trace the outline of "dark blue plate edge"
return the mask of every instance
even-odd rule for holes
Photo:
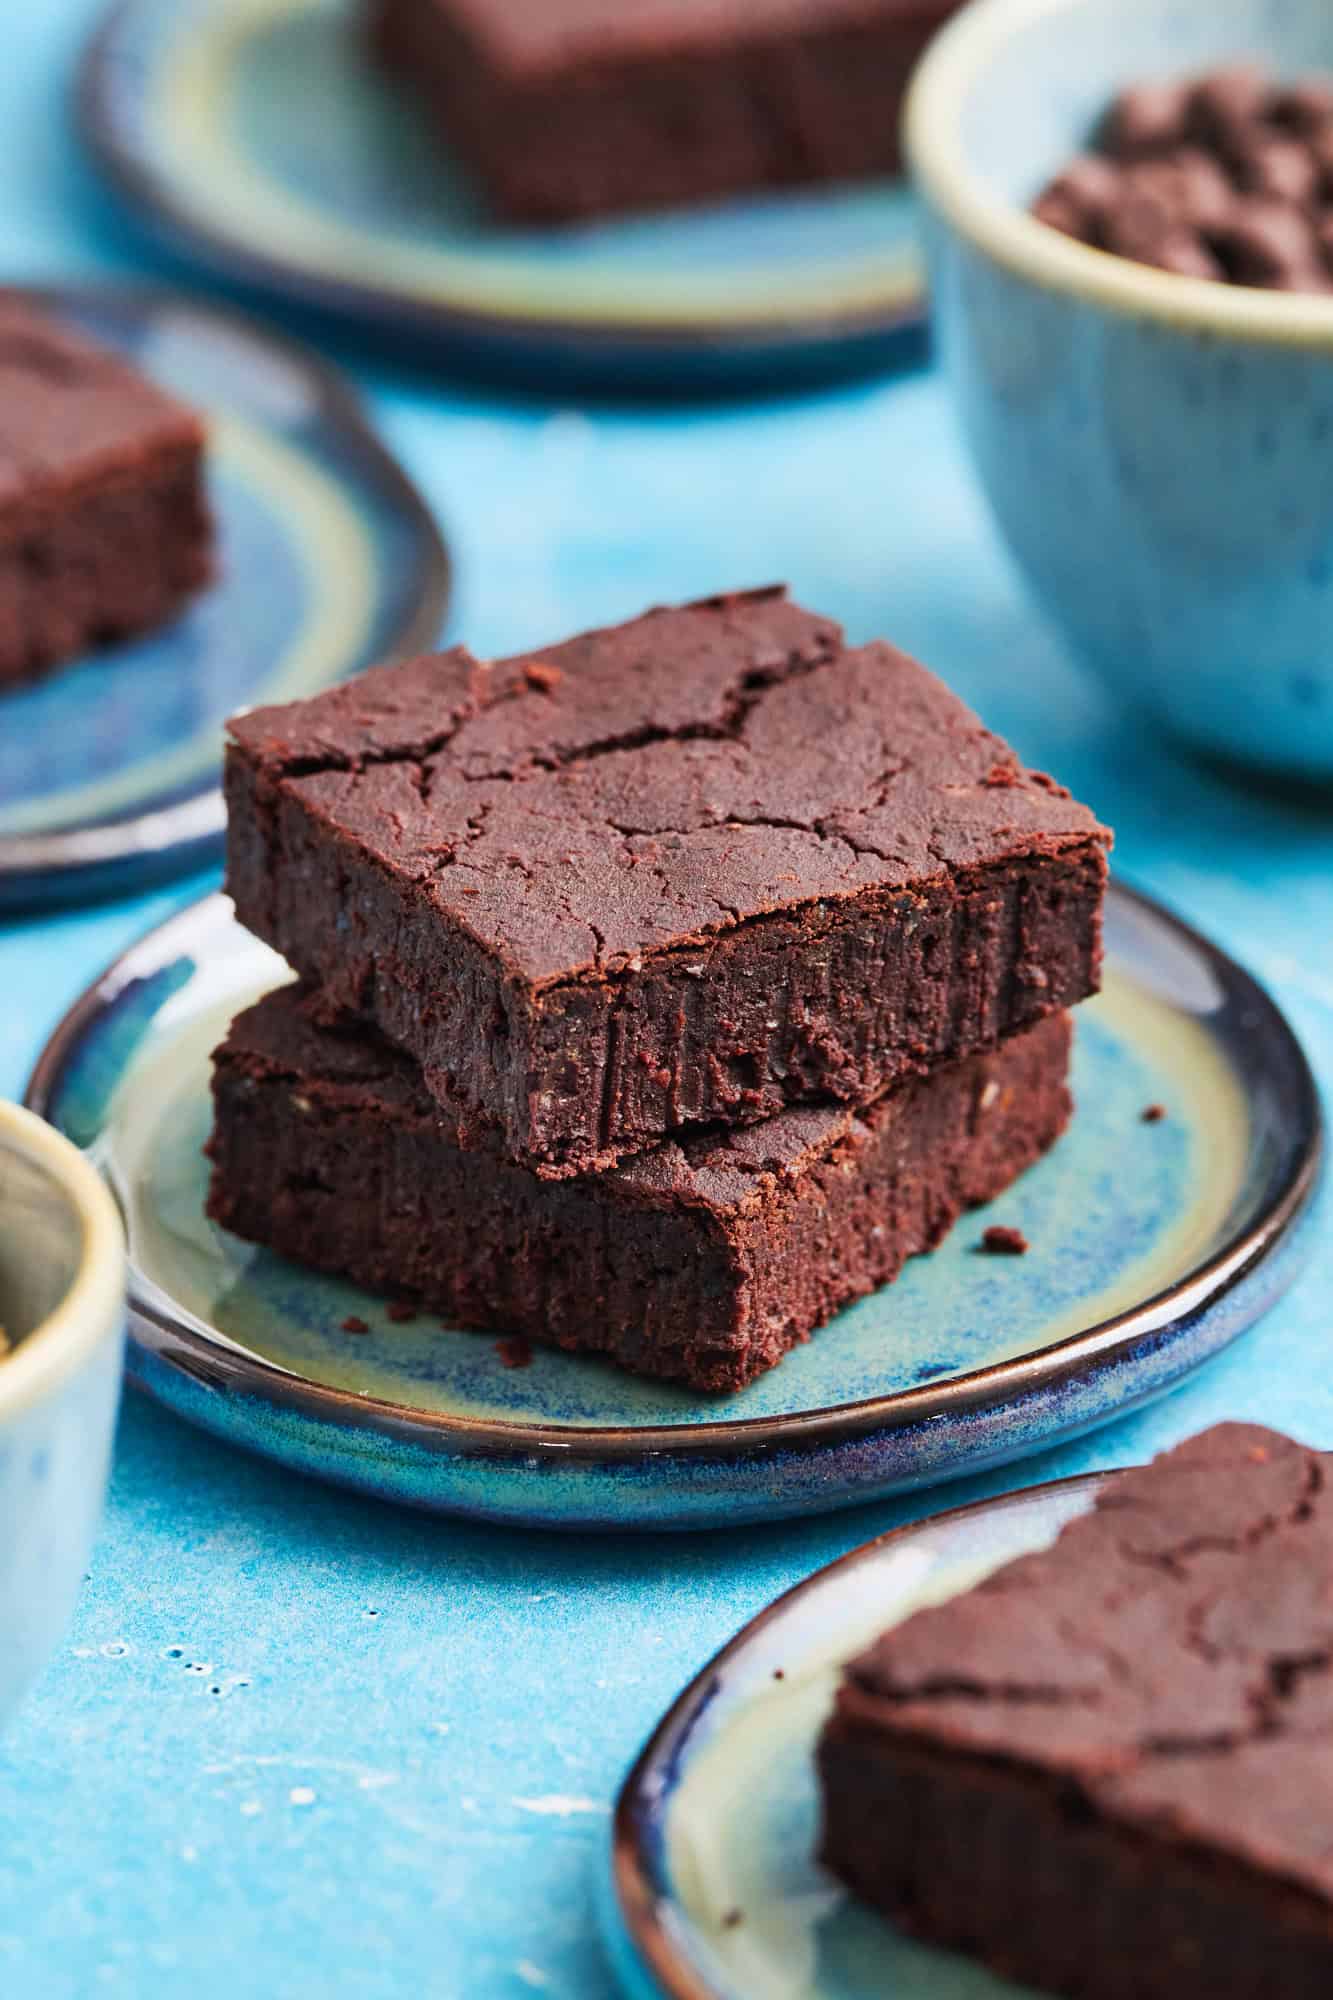
[[[716,1989],[699,1978],[673,1941],[663,1914],[674,1900],[666,1866],[665,1819],[689,1743],[719,1693],[727,1667],[796,1600],[839,1573],[851,1569],[886,1548],[911,1541],[923,1531],[959,1523],[1016,1503],[1030,1504],[1043,1498],[1085,1491],[1090,1501],[1121,1474],[1111,1470],[1041,1483],[924,1516],[862,1544],[792,1585],[748,1621],[711,1659],[672,1701],[627,1772],[616,1798],[600,1896],[606,1943],[621,1978],[646,1978],[665,2000],[719,2000]]]
[[[139,0],[114,0],[84,46],[74,78],[75,129],[93,165],[158,246],[189,263],[201,263],[223,280],[385,335],[395,344],[473,374],[535,386],[658,392],[796,387],[889,371],[922,359],[928,311],[924,274],[918,298],[901,308],[804,316],[786,325],[769,319],[676,329],[601,326],[584,322],[524,321],[465,308],[389,296],[352,278],[325,278],[243,245],[184,211],[168,178],[123,142],[106,77],[116,37]]]
[[[386,658],[424,650],[438,637],[452,597],[453,571],[449,549],[425,498],[373,429],[360,398],[339,371],[302,342],[272,330],[242,312],[161,284],[92,280],[87,282],[14,286],[8,289],[53,312],[110,309],[146,316],[160,310],[177,310],[222,325],[237,339],[272,352],[312,386],[317,421],[336,430],[347,462],[409,529],[415,549],[416,584],[406,614],[382,652]],[[220,856],[226,824],[219,776],[171,805],[90,826],[45,834],[0,836],[0,911],[7,915],[108,898],[204,867]]]
[[[1285,1150],[1249,1224],[1204,1266],[1153,1299],[1045,1350],[963,1376],[850,1405],[792,1415],[679,1426],[569,1428],[442,1416],[295,1379],[262,1360],[217,1346],[131,1288],[132,1378],[164,1402],[173,1380],[185,1379],[193,1419],[236,1443],[235,1409],[248,1400],[333,1429],[385,1438],[413,1451],[519,1479],[524,1497],[511,1505],[485,1492],[475,1507],[455,1501],[449,1511],[531,1526],[558,1528],[705,1527],[836,1509],[949,1479],[960,1471],[958,1449],[934,1449],[935,1441],[976,1419],[987,1438],[965,1456],[969,1473],[1029,1456],[1157,1398],[1250,1327],[1297,1275],[1311,1235],[1297,1226],[1309,1210],[1323,1174],[1323,1120],[1318,1090],[1301,1046],[1276,1004],[1248,973],[1156,901],[1116,883],[1110,893],[1206,960],[1224,997],[1222,1032],[1243,1075],[1250,1043],[1284,1109]],[[192,905],[146,935],[94,982],[57,1027],[37,1061],[23,1102],[45,1118],[87,1026],[170,954],[175,932],[185,939],[219,896]],[[747,1514],[732,1492],[717,1512],[637,1519],[617,1505],[617,1494],[646,1460],[667,1476],[768,1468],[761,1507]],[[595,1476],[596,1486],[577,1512],[541,1504],[542,1473],[557,1471]],[[382,1490],[354,1456],[320,1466],[323,1477],[363,1490]],[[1094,1389],[1115,1368],[1133,1372],[1134,1385],[1105,1411],[1095,1407]],[[1045,1411],[1054,1421],[1019,1444],[1000,1435],[1016,1420]],[[810,1491],[781,1494],[774,1475],[804,1471]],[[890,1474],[881,1458],[892,1445],[904,1463]],[[858,1457],[855,1475],[840,1460],[851,1451]],[[822,1465],[839,1476],[821,1481]]]

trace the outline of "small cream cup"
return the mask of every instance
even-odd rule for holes
[[[0,1423],[0,1726],[5,1723],[66,1629],[85,1571],[104,1501],[121,1382],[125,1317],[125,1246],[117,1204],[96,1170],[77,1148],[30,1112],[0,1101]]]

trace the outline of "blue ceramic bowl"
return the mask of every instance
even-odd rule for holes
[[[1182,73],[1259,52],[1283,75],[1333,69],[1333,9],[1323,0],[977,0],[941,35],[921,66],[908,109],[908,149],[926,206],[939,335],[964,426],[998,521],[1031,585],[1083,655],[1119,688],[1147,703],[1171,731],[1208,752],[1323,782],[1333,776],[1333,299],[1284,295],[1170,276],[1081,246],[1032,220],[1026,209],[1045,182],[1085,144],[1116,90],[1134,79]]]
[[[116,1206],[96,1169],[74,1146],[29,1112],[0,1103],[0,1354],[0,1725],[63,1634],[84,1572],[103,1501],[121,1378],[125,1288],[123,1233]]]

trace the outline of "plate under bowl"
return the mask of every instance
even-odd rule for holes
[[[530,1368],[506,1370],[493,1337],[443,1328],[429,1316],[402,1325],[362,1292],[234,1240],[204,1220],[210,1053],[236,1010],[288,975],[282,962],[240,928],[222,896],[195,906],[133,947],[76,1005],[39,1060],[28,1101],[96,1157],[120,1197],[130,1227],[133,1376],[185,1417],[290,1465],[413,1505],[530,1525],[628,1528],[705,1527],[829,1510],[1023,1457],[1163,1392],[1250,1325],[1294,1276],[1320,1153],[1319,1100],[1298,1043],[1275,1006],[1249,976],[1157,906],[1117,888],[1108,903],[1108,990],[1080,1013],[1075,1075],[1078,1116],[1060,1147],[989,1211],[991,1220],[1020,1225],[1034,1247],[1020,1260],[975,1255],[983,1224],[967,1219],[936,1254],[916,1260],[896,1285],[852,1307],[742,1395],[711,1401],[560,1352],[537,1350]],[[1145,1124],[1143,1109],[1160,1100],[1170,1115]],[[364,1337],[341,1331],[352,1314],[369,1324]]]

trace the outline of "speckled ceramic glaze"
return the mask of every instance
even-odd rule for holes
[[[1033,222],[1023,211],[1049,178],[1087,142],[1115,90],[1131,80],[1197,69],[1237,55],[1261,54],[1284,75],[1333,70],[1333,9],[1315,0],[981,0],[942,35],[918,75],[908,121],[909,147],[927,207],[941,343],[975,459],[1001,527],[1036,593],[1108,680],[1154,709],[1172,731],[1209,752],[1326,782],[1333,774],[1333,302],[1173,278],[1078,245]]]
[[[120,0],[88,53],[81,94],[84,128],[95,155],[119,187],[175,243],[231,275],[423,341],[449,358],[558,376],[683,385],[822,373],[886,360],[924,315],[914,200],[902,182],[814,191],[570,229],[522,232],[490,225],[416,105],[374,72],[357,32],[355,0]]]
[[[618,1804],[605,1908],[607,1937],[622,1983],[635,2000],[1018,2000],[1025,1992],[969,1962],[913,1942],[856,1902],[814,1862],[820,1815],[813,1753],[836,1689],[840,1668],[886,1629],[927,1605],[943,1602],[1009,1561],[1048,1546],[1067,1522],[1091,1507],[1101,1480],[1084,1478],[973,1506],[881,1538],[812,1577],[754,1620],[700,1675],[664,1718],[625,1783]]]
[[[298,697],[436,637],[447,599],[448,565],[439,534],[414,489],[369,432],[352,393],[312,354],[241,319],[161,291],[90,288],[33,294],[60,317],[107,344],[204,413],[209,423],[209,489],[219,531],[220,578],[180,617],[156,634],[98,652],[30,686],[0,695],[0,909],[121,889],[157,874],[199,864],[219,849],[225,820],[219,782],[224,718],[242,705]]]
[[[83,1575],[105,1492],[110,1446],[119,1396],[124,1322],[124,1248],[120,1222],[102,1181],[76,1149],[27,1112],[0,1103],[0,1448],[0,1725],[5,1720],[64,1632]]]
[[[1238,969],[1156,907],[1117,890],[1110,905],[1108,992],[1082,1012],[1076,1065],[1077,1121],[1056,1152],[988,1212],[988,1221],[1021,1225],[1035,1246],[1022,1260],[977,1256],[982,1223],[967,1218],[938,1254],[915,1261],[898,1284],[853,1307],[741,1396],[707,1401],[582,1358],[538,1350],[529,1368],[506,1370],[493,1337],[443,1328],[430,1316],[395,1324],[377,1300],[233,1239],[204,1220],[210,1052],[238,1008],[286,975],[281,962],[237,926],[227,900],[215,896],[149,936],[88,993],[47,1046],[28,1098],[102,1166],[129,1220],[135,1377],[191,1420],[297,1467],[417,1505],[542,1526],[702,1527],[830,1509],[1024,1455],[1163,1391],[1250,1324],[1293,1275],[1301,1235],[1292,1228],[1314,1190],[1320,1147],[1318,1101],[1301,1052],[1270,1000]],[[1142,1110],[1160,1100],[1168,1118],[1148,1125]],[[368,1322],[368,1336],[342,1330],[350,1314]]]

